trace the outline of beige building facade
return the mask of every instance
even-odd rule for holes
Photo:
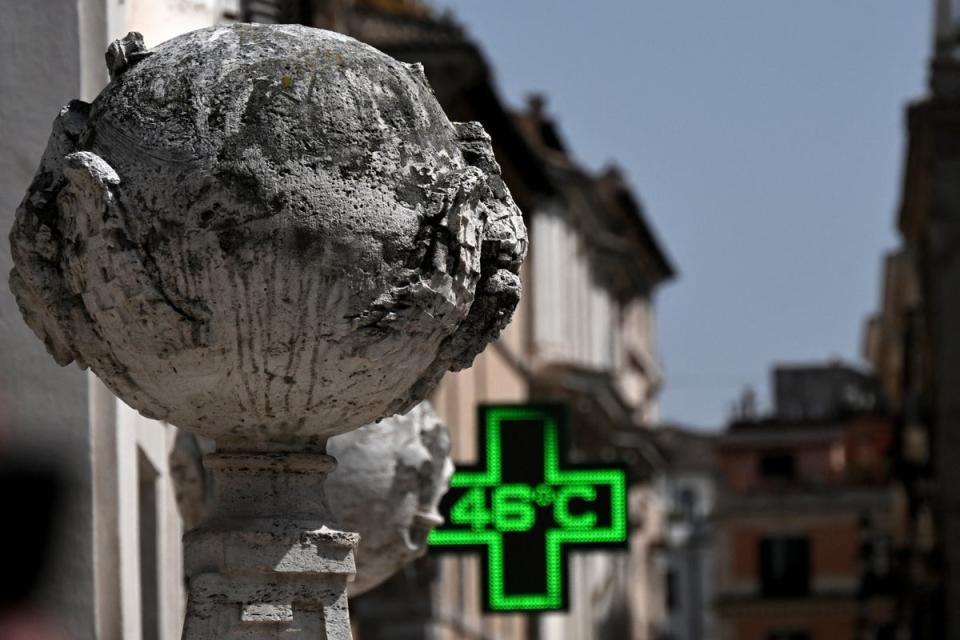
[[[625,460],[631,467],[629,551],[573,553],[570,563],[571,612],[528,615],[483,615],[479,556],[430,557],[354,604],[358,637],[367,640],[383,638],[530,638],[571,639],[613,637],[658,638],[665,623],[664,568],[660,545],[665,527],[662,500],[649,481],[661,460],[649,432],[657,419],[657,396],[663,381],[654,315],[656,289],[674,273],[646,220],[644,211],[621,174],[614,167],[596,175],[578,166],[540,98],[532,98],[523,112],[513,112],[501,103],[482,52],[457,25],[422,10],[421,4],[397,0],[374,2],[318,2],[313,14],[321,26],[346,26],[345,31],[405,61],[422,63],[438,97],[452,120],[479,120],[491,136],[505,180],[524,213],[531,246],[521,274],[525,292],[513,321],[499,340],[478,357],[470,370],[448,375],[434,395],[433,404],[451,426],[454,460],[467,465],[476,461],[478,404],[559,400],[570,409],[575,459]],[[430,598],[416,596],[417,586],[429,586]]]

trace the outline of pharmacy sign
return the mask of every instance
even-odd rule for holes
[[[567,555],[576,549],[627,547],[626,471],[622,466],[604,464],[571,464],[566,461],[566,412],[561,405],[487,405],[478,410],[478,465],[458,468],[440,508],[447,523],[431,532],[428,539],[432,552],[481,553],[485,610],[492,612],[558,610],[568,609]]]

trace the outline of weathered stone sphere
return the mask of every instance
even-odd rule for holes
[[[27,321],[59,362],[88,366],[126,402],[145,414],[217,438],[219,442],[322,443],[327,437],[406,410],[427,395],[446,370],[464,367],[507,324],[520,294],[518,271],[527,246],[521,215],[503,183],[486,134],[478,124],[451,124],[435,99],[419,65],[407,65],[344,35],[305,27],[238,24],[208,28],[177,37],[148,52],[135,33],[111,46],[108,62],[113,80],[90,105],[75,100],[61,112],[40,168],[20,208],[11,236],[15,265],[10,281]]]

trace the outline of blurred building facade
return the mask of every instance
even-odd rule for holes
[[[897,225],[902,246],[885,258],[880,308],[867,324],[864,349],[867,359],[872,362],[891,402],[897,434],[896,460],[900,494],[897,547],[902,576],[898,625],[904,635],[920,640],[931,638],[960,638],[960,496],[960,392],[960,156],[960,8],[954,1],[935,0],[935,25],[927,96],[908,106],[906,116],[907,143]]]
[[[663,502],[666,515],[662,545],[665,585],[665,618],[660,640],[718,640],[719,632],[715,611],[716,538],[713,520],[717,499],[718,466],[715,451],[716,435],[670,426],[662,426],[657,433],[657,441],[665,457],[665,462],[656,473],[655,487]]]
[[[893,639],[895,613],[892,538],[894,529],[895,491],[890,459],[894,431],[889,417],[875,409],[882,406],[869,378],[836,362],[822,366],[779,367],[775,373],[776,403],[772,417],[732,422],[716,444],[723,490],[715,514],[718,560],[716,589],[721,638],[732,640],[826,640]]]
[[[403,61],[422,63],[436,95],[452,121],[480,121],[490,135],[505,180],[523,213],[530,237],[530,252],[521,274],[525,293],[513,321],[498,341],[477,358],[472,369],[447,376],[434,395],[433,404],[451,426],[455,461],[469,463],[476,459],[477,404],[495,402],[562,401],[570,408],[575,459],[627,461],[633,480],[630,492],[631,539],[629,553],[584,553],[571,556],[571,613],[534,616],[482,615],[478,557],[428,558],[354,604],[354,620],[360,640],[416,638],[548,638],[552,639],[611,638],[658,639],[665,625],[665,581],[661,544],[666,520],[662,500],[650,481],[663,459],[648,429],[657,418],[657,395],[664,379],[657,350],[653,305],[655,289],[673,275],[672,267],[646,221],[644,211],[617,168],[593,175],[575,163],[541,98],[533,97],[523,112],[511,111],[500,98],[484,55],[459,26],[446,17],[433,15],[422,3],[402,0],[315,0],[310,3],[276,3],[272,13],[287,19],[299,9],[299,22],[345,32]],[[272,20],[263,2],[255,4],[262,20]]]
[[[506,181],[525,215],[532,247],[522,275],[526,294],[511,326],[467,371],[448,375],[432,399],[454,430],[455,459],[469,462],[475,455],[475,412],[478,403],[561,399],[571,408],[576,458],[627,461],[632,472],[630,553],[573,555],[571,615],[483,616],[480,610],[479,562],[474,558],[427,558],[384,587],[355,603],[357,638],[657,638],[666,624],[662,539],[666,524],[662,498],[650,481],[663,459],[650,434],[663,377],[656,346],[654,291],[674,273],[625,180],[615,168],[594,175],[573,162],[542,102],[535,99],[522,114],[507,109],[499,98],[483,54],[458,26],[416,3],[393,0],[321,1],[239,0],[56,0],[42,3],[17,3],[0,25],[0,40],[11,54],[0,67],[0,127],[8,144],[0,153],[0,214],[7,229],[43,149],[54,114],[73,97],[92,99],[108,81],[102,54],[110,40],[131,30],[142,31],[149,47],[188,30],[228,21],[297,22],[344,31],[405,61],[422,62],[441,103],[453,120],[480,120],[489,132]],[[144,418],[123,404],[89,373],[56,367],[22,321],[5,279],[0,277],[0,351],[4,352],[0,405],[11,435],[6,451],[41,453],[69,473],[70,498],[62,504],[56,552],[38,594],[41,606],[54,614],[68,638],[179,638],[184,603],[181,536],[200,517],[206,488],[199,443],[168,425]],[[9,247],[0,244],[0,272],[10,271]]]
[[[22,320],[6,279],[12,265],[9,244],[0,242],[0,427],[0,467],[10,457],[56,468],[65,491],[57,503],[54,538],[33,599],[38,616],[45,616],[52,632],[63,638],[122,638],[163,639],[180,637],[184,603],[181,537],[184,526],[177,503],[200,485],[199,452],[193,452],[172,426],[144,418],[118,400],[89,372],[57,366]],[[109,42],[131,30],[144,32],[149,47],[183,32],[231,19],[239,7],[227,0],[101,0],[52,0],[39,3],[6,3],[0,26],[0,138],[0,224],[5,239],[18,205],[35,172],[58,110],[75,97],[90,101],[109,80],[103,54]],[[198,515],[185,508],[187,520]]]

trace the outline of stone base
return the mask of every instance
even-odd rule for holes
[[[347,603],[347,585],[355,573],[355,550],[360,535],[333,530],[320,522],[332,522],[323,495],[323,481],[336,462],[329,455],[310,453],[277,453],[265,454],[232,452],[206,455],[204,463],[214,474],[215,496],[210,515],[201,526],[185,535],[185,566],[189,581],[188,609],[183,632],[183,640],[261,639],[278,637],[317,640],[348,640],[352,638]]]

